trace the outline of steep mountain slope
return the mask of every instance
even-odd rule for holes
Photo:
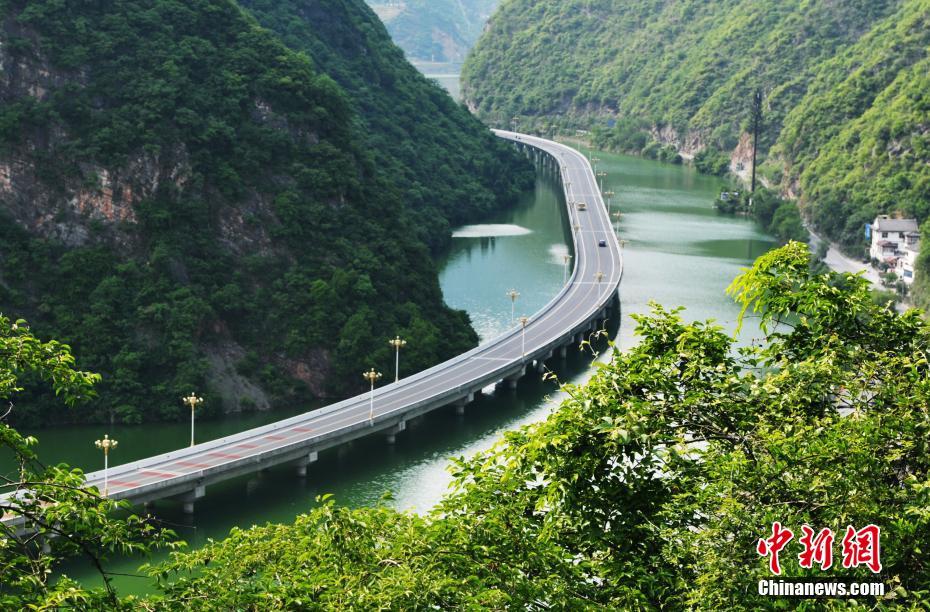
[[[230,0],[118,0],[104,4],[70,0],[0,1],[0,215],[0,311],[26,318],[44,334],[68,341],[85,367],[105,374],[98,403],[77,418],[173,418],[180,413],[179,395],[195,389],[208,392],[207,410],[266,407],[269,403],[360,389],[362,368],[389,365],[387,338],[399,333],[412,339],[404,361],[408,373],[453,355],[477,342],[466,315],[444,306],[429,248],[447,241],[449,224],[480,215],[510,197],[530,173],[524,163],[405,63],[374,15],[359,1],[305,1],[299,6],[317,17],[318,30],[330,29],[313,59],[290,50]],[[366,96],[394,112],[380,124],[366,120],[366,102],[325,73],[345,82],[367,60],[381,81]],[[17,408],[13,417],[42,423],[59,418],[39,397]],[[382,166],[391,155],[377,149],[386,140],[415,152]],[[430,130],[437,133],[419,151],[419,135]],[[416,111],[424,112],[414,130],[408,130]],[[371,72],[355,76],[360,91]],[[377,132],[393,120],[392,133]],[[467,175],[453,187],[456,172]]]
[[[486,22],[498,4],[500,0],[408,0],[404,1],[366,0],[384,22],[394,41],[402,48],[409,59],[420,61],[449,62],[461,62],[479,37]]]
[[[598,145],[625,150],[655,150],[650,141],[673,146],[686,156],[702,152],[714,161],[724,152],[732,170],[745,171],[751,160],[750,122],[753,93],[763,92],[760,150],[766,180],[799,199],[816,226],[854,252],[862,251],[864,223],[880,212],[902,212],[925,220],[930,214],[930,111],[926,84],[930,49],[930,0],[788,0],[783,2],[667,0],[585,0],[553,1],[505,0],[463,68],[463,94],[467,103],[490,123],[509,123],[514,116],[522,126],[590,128]],[[707,165],[727,168],[727,162]]]
[[[527,187],[532,179],[527,167],[515,167],[510,149],[487,131],[485,127],[444,92],[407,63],[374,14],[360,0],[243,0],[239,3],[251,11],[261,24],[275,32],[287,46],[306,54],[349,94],[351,104],[363,121],[367,143],[380,169],[403,191],[404,200],[413,213],[420,239],[434,247],[443,245],[449,236],[449,224],[455,225],[495,209],[515,197],[515,186]],[[500,157],[510,160],[501,165]]]
[[[822,66],[803,100],[785,119],[784,127],[773,151],[776,160],[788,166],[784,185],[803,193],[817,225],[846,244],[855,244],[861,239],[863,225],[873,219],[878,212],[898,210],[923,220],[930,216],[930,89],[927,84],[930,67],[930,2],[907,2],[890,18],[882,21],[857,43]]]
[[[724,0],[720,2],[645,0],[571,0],[564,2],[509,0],[500,7],[463,71],[465,98],[485,115],[501,112],[512,115],[568,114],[574,116],[632,116],[673,128],[681,136],[691,132],[703,142],[733,147],[749,115],[748,100],[757,87],[767,90],[766,111],[775,119],[797,104],[819,63],[859,37],[878,18],[894,10],[895,0],[843,0],[836,2],[793,0],[776,3],[760,3],[749,0]]]

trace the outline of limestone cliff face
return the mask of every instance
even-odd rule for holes
[[[232,199],[222,193],[222,186],[206,179],[195,170],[187,142],[177,141],[161,146],[135,148],[114,162],[99,161],[91,154],[72,155],[70,151],[83,135],[73,132],[71,122],[47,110],[62,107],[62,97],[86,89],[96,77],[91,67],[68,69],[52,61],[46,52],[47,42],[36,31],[7,17],[0,27],[0,103],[24,107],[23,119],[11,128],[21,132],[0,149],[0,210],[6,219],[19,225],[30,236],[67,249],[108,248],[115,260],[128,261],[135,257],[152,260],[149,250],[154,238],[140,222],[140,210],[153,199],[198,199],[212,202],[206,226],[190,228],[191,232],[213,232],[220,250],[231,256],[287,256],[287,249],[273,240],[272,233],[281,225],[274,212],[274,194],[251,186]],[[242,374],[240,364],[249,351],[221,314],[213,313],[195,339],[203,356],[208,390],[215,394],[226,411],[271,408],[272,399],[264,383],[255,376]],[[331,368],[329,351],[308,349],[302,356],[272,351],[260,356],[260,361],[278,368],[316,397],[324,395]],[[320,142],[319,134],[307,125],[291,121],[286,114],[276,112],[272,103],[256,95],[251,101],[250,120],[312,147]],[[191,283],[190,263],[173,256],[168,264],[169,276],[181,286]],[[155,335],[140,320],[137,334],[151,344]],[[27,300],[39,305],[47,298],[38,292]],[[46,120],[31,122],[27,114],[33,109]],[[114,102],[98,98],[95,102],[101,109]],[[0,305],[11,308],[4,296],[0,293]],[[27,288],[37,284],[27,277]],[[0,246],[0,264],[5,258]]]
[[[85,245],[90,239],[89,224],[104,224],[110,235],[123,245],[129,241],[136,218],[134,204],[153,195],[164,181],[182,189],[191,173],[184,146],[158,153],[140,151],[120,166],[105,166],[88,159],[72,159],[64,166],[49,167],[47,161],[68,145],[71,135],[61,123],[51,122],[33,128],[22,142],[0,149],[0,205],[11,217],[34,235],[59,241],[69,246]],[[47,103],[53,94],[69,87],[81,88],[87,86],[88,74],[83,70],[67,70],[53,65],[42,51],[36,33],[17,24],[16,20],[4,20],[0,40],[0,103],[11,103],[27,99]]]
[[[672,126],[665,125],[663,126],[653,126],[650,130],[650,134],[654,140],[664,145],[670,145],[675,147],[682,158],[687,159],[691,159],[705,147],[705,132],[698,130],[687,131],[684,135],[679,134]]]
[[[740,136],[739,142],[731,153],[730,171],[735,175],[745,182],[750,180],[752,169],[753,143],[751,134],[743,132]]]

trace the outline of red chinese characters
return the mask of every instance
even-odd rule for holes
[[[842,541],[843,557],[842,566],[847,569],[865,565],[874,573],[880,573],[882,569],[880,558],[880,528],[873,523],[857,531],[853,526],[847,526],[846,533]]]
[[[850,569],[865,565],[874,573],[880,573],[882,569],[880,541],[880,528],[872,523],[858,530],[848,525],[842,541],[842,568]],[[816,563],[823,572],[833,566],[833,545],[835,537],[833,529],[825,528],[817,532],[806,524],[801,527],[802,534],[798,540],[802,550],[798,555],[800,568],[811,569]],[[770,571],[776,575],[781,575],[782,571],[779,555],[794,537],[794,533],[777,521],[772,524],[772,536],[758,540],[757,551],[760,556],[768,556]]]
[[[781,571],[779,560],[779,554],[793,537],[794,534],[788,529],[783,529],[781,523],[776,521],[772,527],[772,536],[766,539],[759,539],[757,546],[758,555],[770,557],[769,561],[770,569],[773,574],[780,575]]]
[[[812,568],[815,561],[819,565],[821,570],[827,570],[832,566],[833,558],[833,553],[832,548],[834,539],[834,535],[832,529],[824,528],[814,537],[814,530],[806,524],[802,526],[803,536],[798,540],[802,547],[802,551],[799,555],[799,563],[802,568]]]

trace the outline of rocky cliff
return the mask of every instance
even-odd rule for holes
[[[377,19],[360,0],[308,0],[292,7],[317,17],[316,55],[294,52],[239,5],[228,0],[118,0],[105,5],[74,0],[0,1],[0,311],[28,319],[38,332],[70,342],[82,367],[104,374],[95,405],[74,413],[60,413],[41,397],[30,397],[13,414],[19,422],[170,419],[182,415],[179,396],[194,390],[207,395],[206,412],[260,408],[360,390],[362,368],[388,366],[391,355],[385,339],[396,334],[415,336],[403,362],[408,374],[467,349],[477,341],[465,314],[444,307],[430,250],[447,241],[449,225],[502,205],[532,176],[525,163],[404,62]],[[356,86],[370,76],[354,73],[360,55],[378,59],[380,85],[363,100]],[[416,155],[393,155],[379,144],[390,139],[394,148],[417,151],[416,133],[402,127],[418,119],[420,129],[439,133]],[[435,163],[468,174],[458,186],[433,170]],[[393,111],[373,122],[369,110],[378,105]]]

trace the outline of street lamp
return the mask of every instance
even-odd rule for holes
[[[525,357],[525,333],[526,327],[529,321],[529,318],[525,316],[521,316],[520,321],[522,329],[521,334],[521,342],[522,356]]]
[[[573,228],[576,233],[580,232],[581,228],[581,225],[577,223],[576,222],[573,226]]]
[[[592,162],[595,173],[597,172],[597,163],[601,161],[599,158],[595,156],[596,157],[591,157],[591,162]]]
[[[603,272],[599,271],[594,274],[596,280],[598,284],[598,294],[600,294],[601,288],[601,281],[603,280],[604,274]]]
[[[395,348],[395,382],[399,381],[399,353],[400,349],[406,345],[406,341],[402,339],[397,335],[394,339],[389,340],[389,345]]]
[[[103,440],[96,440],[95,445],[97,448],[103,450],[104,456],[104,487],[103,496],[108,498],[108,455],[110,450],[116,448],[118,444],[117,440],[109,439],[108,435],[105,435]]]
[[[375,382],[380,379],[382,375],[380,372],[376,372],[373,367],[367,372],[363,372],[362,377],[369,381],[371,386],[370,391],[370,407],[369,420],[373,422],[373,394]]]
[[[612,197],[616,194],[611,190],[609,190],[604,192],[604,196],[607,197],[608,211],[609,215],[611,211],[611,201]]]
[[[600,190],[603,191],[603,178],[607,176],[607,173],[603,171],[599,172],[597,172],[596,175],[598,177]]]
[[[570,261],[572,256],[568,254],[563,254],[563,261],[564,264],[563,269],[563,286],[567,282],[567,278],[568,274],[567,275],[569,261]]]
[[[195,441],[194,433],[195,431],[195,410],[196,406],[202,403],[204,400],[193,393],[190,396],[182,398],[182,402],[190,406],[191,412],[191,437],[190,446],[195,446]]]
[[[515,300],[521,295],[516,290],[512,289],[505,294],[510,298],[512,302],[511,317],[511,325],[515,324],[514,323],[515,313]]]

